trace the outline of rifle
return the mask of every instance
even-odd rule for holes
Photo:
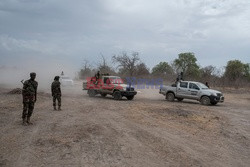
[[[22,96],[24,96],[24,90],[22,88]],[[19,81],[24,85],[24,80]]]

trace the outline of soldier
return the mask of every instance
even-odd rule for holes
[[[183,76],[183,72],[181,72],[180,75],[180,80],[184,80]]]
[[[205,84],[209,89],[210,87],[208,83],[207,81]]]
[[[99,81],[100,77],[100,71],[99,71],[94,75],[96,76],[94,76],[96,80],[95,80],[94,84],[96,84],[97,85]]]
[[[176,79],[176,84],[180,81],[184,80],[183,77],[183,72],[179,73]]]
[[[33,72],[31,73],[30,74],[30,79],[25,81],[23,84],[22,94],[23,98],[23,112],[22,117],[23,121],[23,125],[32,124],[30,121],[30,118],[33,112],[35,101],[36,103],[37,97],[37,91],[38,83],[39,82],[35,81],[36,75],[37,74]]]
[[[55,111],[56,109],[56,99],[58,102],[58,110],[61,110],[61,91],[59,79],[60,78],[59,76],[55,76],[54,81],[51,85],[51,90],[53,98],[53,106]]]
[[[100,71],[98,71],[96,75],[96,78],[97,80],[100,79]]]

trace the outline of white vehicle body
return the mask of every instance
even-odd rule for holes
[[[74,84],[74,82],[70,77],[66,76],[62,76],[60,77],[60,81],[63,87],[64,86],[73,86]]]
[[[164,95],[168,101],[172,101],[175,99],[181,101],[184,99],[191,99],[200,101],[201,103],[206,105],[210,104],[215,105],[219,102],[224,102],[224,97],[222,93],[216,90],[210,89],[206,86],[203,84],[199,82],[187,81],[181,81],[176,84],[177,85],[167,86],[162,86],[159,93]]]

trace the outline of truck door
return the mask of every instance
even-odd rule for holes
[[[185,98],[189,97],[188,86],[188,82],[179,82],[177,86],[177,97]]]
[[[190,81],[189,85],[188,94],[189,92],[189,97],[193,99],[198,99],[199,95],[200,89],[195,83],[191,83]]]
[[[111,82],[109,77],[104,77],[103,79],[103,83],[102,92],[105,93],[112,93],[114,85],[113,87],[113,84]]]

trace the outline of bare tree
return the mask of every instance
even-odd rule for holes
[[[201,77],[203,80],[207,80],[207,81],[211,80],[214,75],[216,68],[216,67],[209,65],[211,66],[207,66],[205,67],[200,69]]]
[[[112,58],[112,59],[114,63],[118,63],[118,67],[120,72],[124,74],[128,74],[129,76],[133,76],[136,70],[136,67],[140,60],[139,55],[138,57],[139,53],[137,52],[133,52],[131,56],[131,57],[126,54],[128,53],[124,52],[123,51],[122,55],[114,55]]]
[[[92,68],[91,67],[91,65],[90,65],[88,60],[84,59],[83,64],[83,68],[84,70]]]
[[[84,59],[83,63],[83,67],[78,74],[80,80],[81,79],[85,79],[85,77],[88,77],[92,75],[91,65],[90,65],[88,60]]]
[[[106,59],[102,53],[100,53],[102,58],[102,62],[98,64],[98,70],[102,73],[115,74],[115,71],[112,69],[113,68],[109,66]]]

